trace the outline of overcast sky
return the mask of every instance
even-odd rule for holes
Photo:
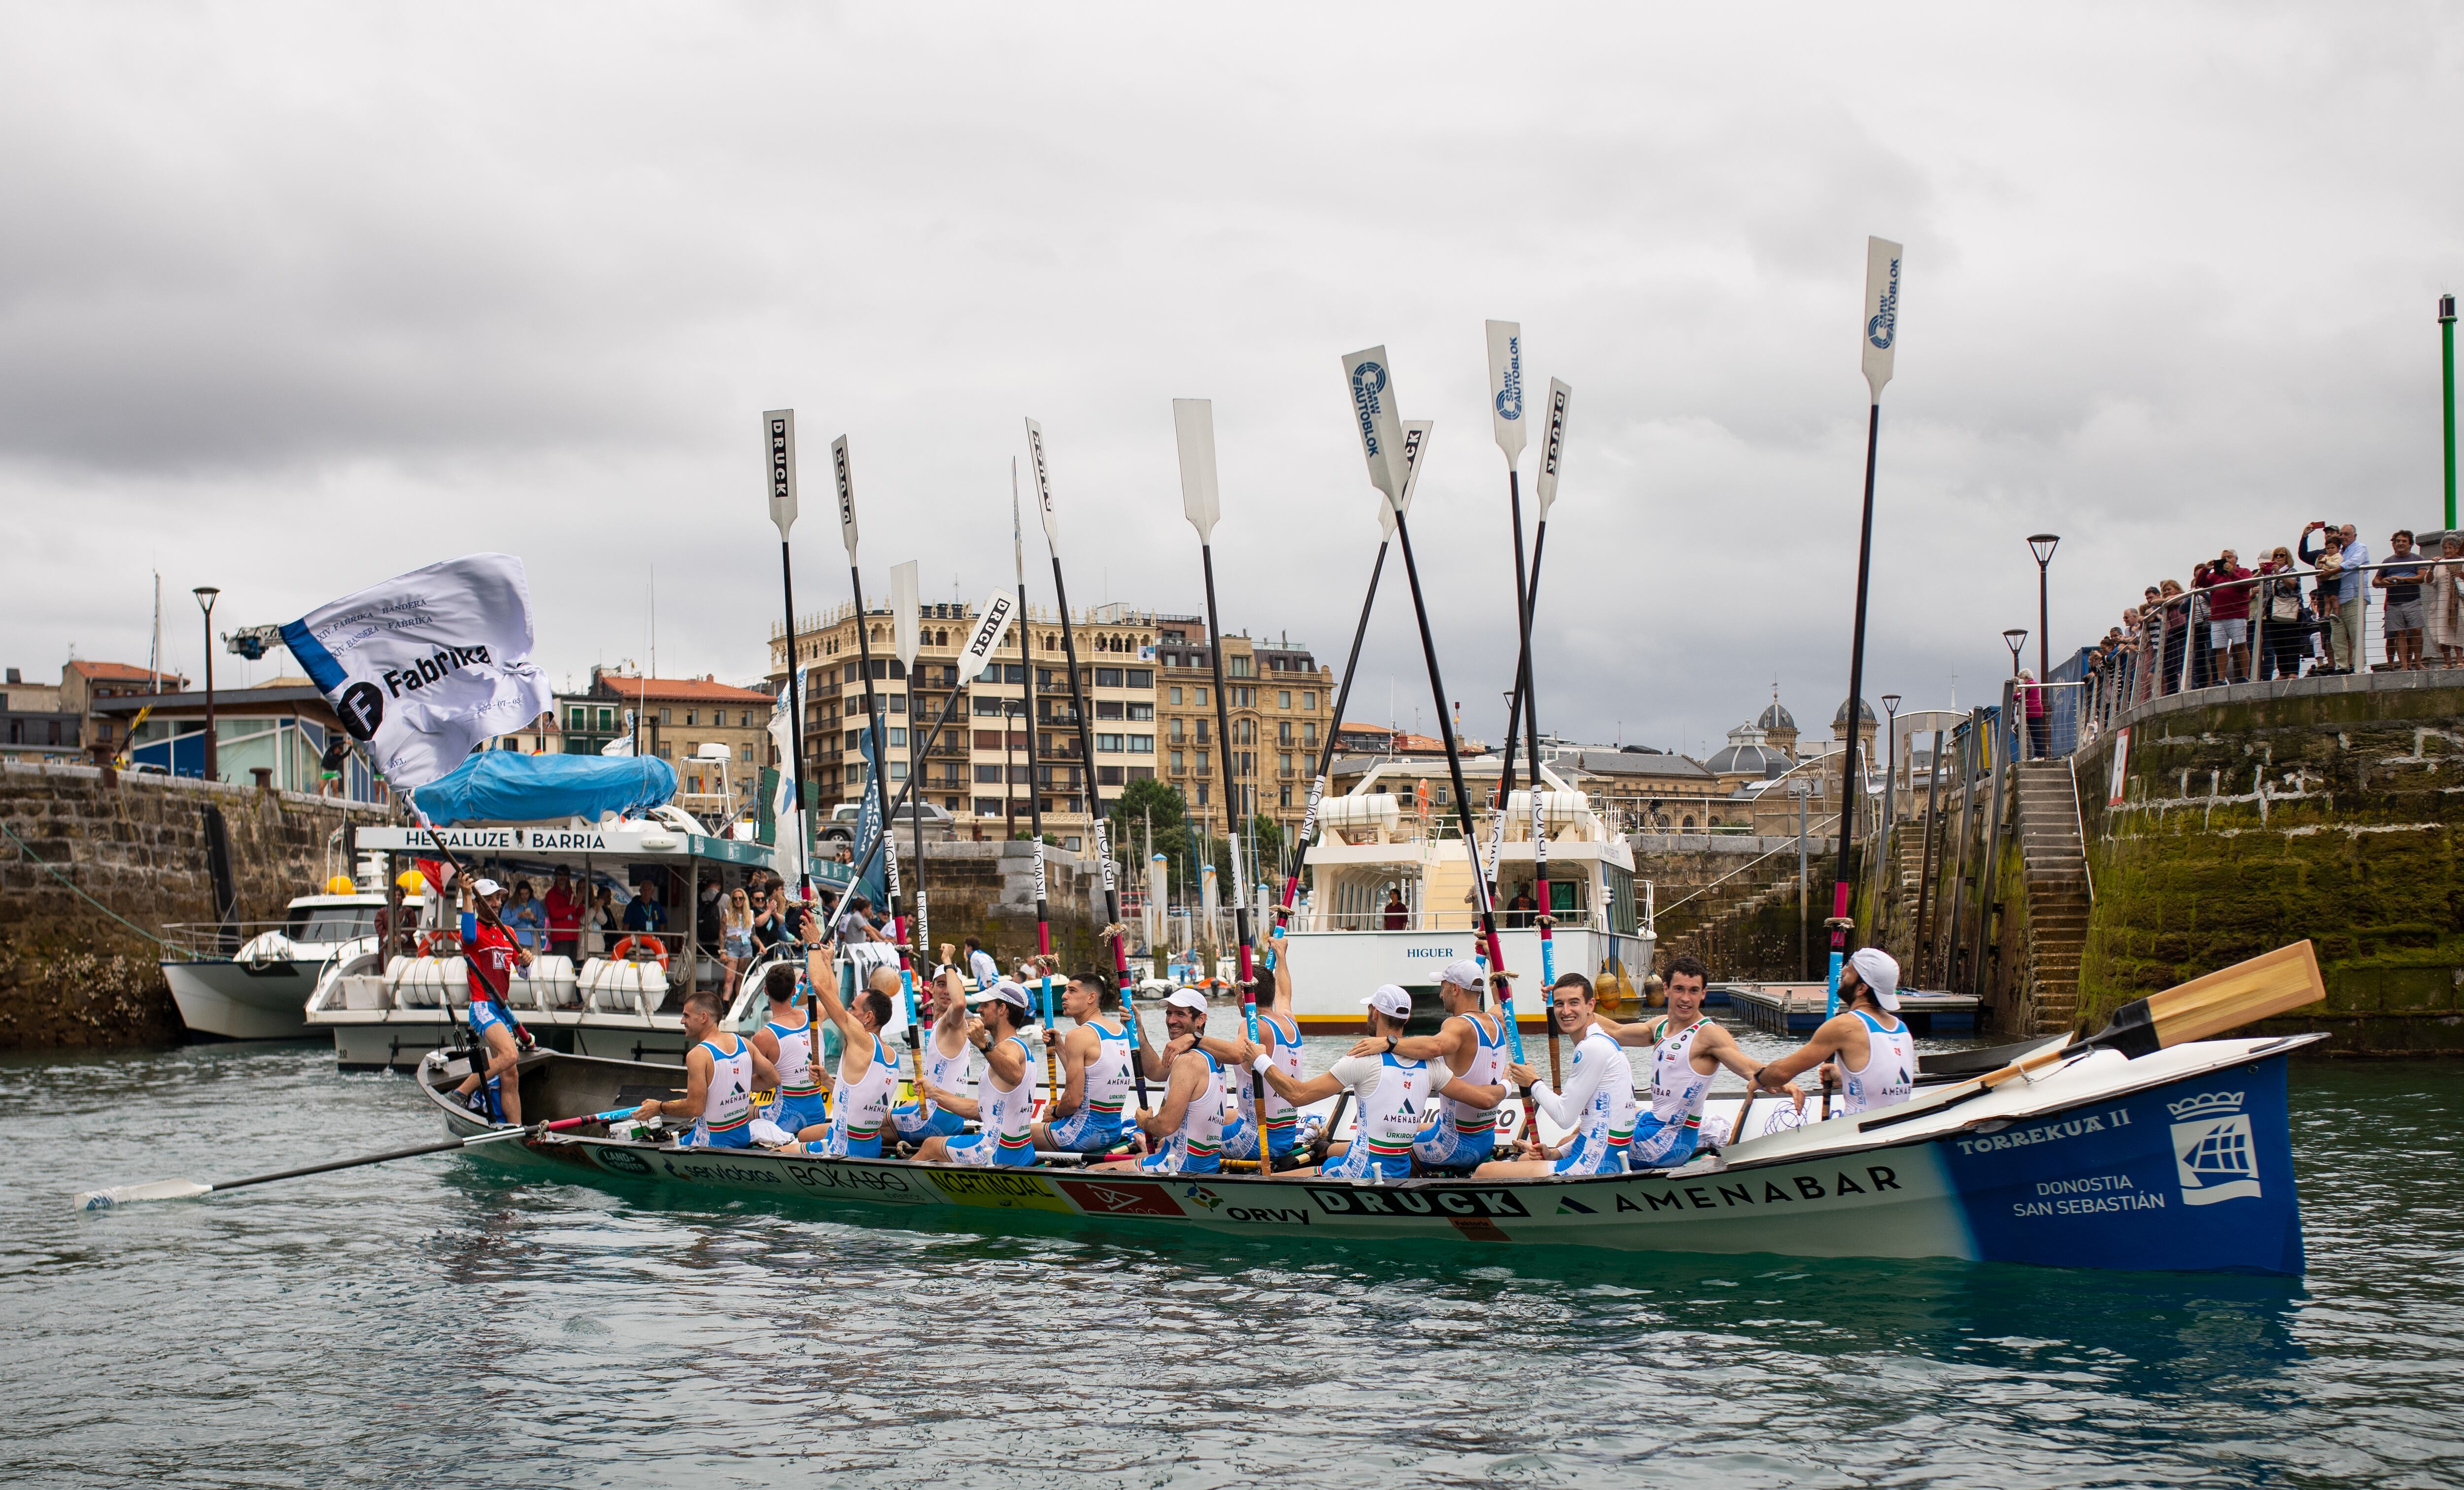
[[[1008,471],[1027,414],[1045,427],[1073,601],[1199,610],[1199,552],[1179,511],[1170,399],[1214,399],[1224,497],[1216,559],[1226,625],[1304,639],[1339,669],[1378,536],[1338,358],[1387,343],[1405,414],[1437,422],[1415,528],[1447,686],[1474,734],[1496,735],[1513,660],[1506,471],[1485,410],[1484,318],[1520,319],[1533,385],[1572,383],[1571,435],[1539,608],[1541,722],[1567,734],[1700,750],[1780,692],[1817,730],[1845,692],[1867,401],[1856,336],[1866,234],[1906,244],[1898,375],[1883,399],[1867,693],[1974,704],[2009,668],[2001,628],[2036,624],[2030,532],[2064,535],[2052,573],[2056,649],[2100,635],[2139,587],[2233,544],[2246,557],[2319,517],[2429,528],[2441,507],[2436,295],[2464,281],[2457,172],[2464,21],[2430,7],[2010,10],[1276,7],[13,7],[0,32],[0,531],[11,541],[4,661],[49,679],[66,655],[143,662],[158,567],[171,664],[199,668],[194,584],[221,585],[220,625],[277,621],[400,570],[481,548],[524,558],[551,673],[646,657],[653,563],[661,672],[755,675],[780,610],[775,533],[763,515],[759,412],[794,405],[805,459],[797,598],[809,610],[849,594],[825,493],[829,438],[852,437],[868,584],[920,558],[930,599],[1009,583]],[[1350,716],[1435,727],[1399,565],[1390,565]],[[1029,591],[1050,601],[1042,538],[1029,536]]]

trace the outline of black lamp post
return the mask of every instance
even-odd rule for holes
[[[2020,651],[2028,633],[2025,628],[2008,628],[2001,634],[2012,654],[2013,662],[2013,678],[2017,679],[2020,670],[2019,658]]]
[[[210,781],[219,780],[212,655],[213,642],[210,617],[219,590],[215,585],[194,587],[193,593],[201,607],[204,625],[205,737],[203,743],[203,778]]]
[[[1895,726],[1896,713],[1903,696],[1894,693],[1882,695],[1881,700],[1886,715],[1886,740],[1885,745],[1886,762],[1884,824],[1886,829],[1895,822],[1896,748],[1897,739]]]
[[[2039,534],[2029,537],[2028,543],[2039,568],[2039,660],[2038,680],[2040,684],[2050,680],[2049,648],[2049,625],[2047,606],[2047,569],[2059,539],[2058,535]]]

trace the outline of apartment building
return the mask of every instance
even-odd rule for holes
[[[627,710],[637,715],[640,754],[664,759],[676,771],[679,804],[707,816],[746,809],[758,793],[760,771],[772,761],[766,730],[776,696],[764,690],[718,683],[714,676],[677,679],[648,678],[594,667],[587,693],[557,696],[553,730],[530,729],[509,737],[516,748],[552,750],[559,736],[565,754],[600,754],[620,735],[629,739],[625,723]]]
[[[1232,738],[1220,739],[1211,654],[1203,617],[1164,615],[1155,620],[1156,700],[1164,777],[1182,792],[1194,814],[1211,817],[1219,832],[1225,822],[1221,752],[1229,751],[1240,815],[1263,814],[1294,830],[1305,814],[1309,783],[1327,731],[1332,728],[1332,670],[1317,664],[1306,646],[1237,634],[1223,638],[1224,704]]]

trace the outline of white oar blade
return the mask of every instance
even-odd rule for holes
[[[1433,422],[1426,420],[1408,420],[1403,422],[1406,472],[1403,496],[1399,504],[1380,503],[1381,536],[1391,537],[1395,529],[1397,506],[1407,515],[1417,485],[1426,442],[1433,428]]]
[[[1403,460],[1403,428],[1397,412],[1391,369],[1383,345],[1346,355],[1342,363],[1372,483],[1393,502],[1400,502],[1406,482],[1406,471]]]
[[[911,672],[920,645],[920,592],[918,560],[909,560],[893,567],[891,572],[891,593],[896,653],[903,667]]]
[[[1053,556],[1058,557],[1058,528],[1040,425],[1032,418],[1025,420],[1031,467],[1049,551]]]
[[[1202,544],[1211,543],[1211,534],[1220,517],[1220,499],[1211,399],[1174,399],[1173,408],[1184,504],[1184,515],[1198,531]]]
[[[1528,423],[1524,416],[1523,372],[1519,322],[1491,320],[1485,321],[1494,438],[1513,469],[1526,446]]]
[[[856,561],[858,550],[858,527],[852,490],[851,466],[847,437],[843,435],[833,442],[832,452],[844,543],[851,564]]]
[[[108,1188],[77,1194],[72,1197],[73,1208],[79,1211],[100,1210],[140,1202],[194,1198],[212,1193],[212,1186],[189,1180],[168,1179],[133,1185]]]
[[[1014,599],[1004,590],[997,589],[980,605],[977,624],[967,640],[958,662],[958,683],[962,687],[972,683],[991,660],[1011,622],[1016,606]]]
[[[768,468],[769,514],[785,541],[797,515],[794,419],[793,409],[769,410],[763,414],[764,443]]]
[[[1869,237],[1862,347],[1862,371],[1869,383],[1872,401],[1878,405],[1881,390],[1893,375],[1896,342],[1896,326],[1903,251],[1902,245],[1876,237]]]
[[[1538,520],[1545,521],[1556,495],[1564,447],[1566,419],[1571,391],[1566,383],[1551,378],[1542,460],[1535,483]]]

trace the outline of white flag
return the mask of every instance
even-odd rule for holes
[[[348,734],[366,745],[377,769],[395,791],[407,793],[456,768],[486,737],[525,728],[552,707],[552,686],[531,659],[533,631],[524,568],[518,559],[501,554],[479,554],[427,566],[330,603],[281,628],[284,642],[336,712]]]

